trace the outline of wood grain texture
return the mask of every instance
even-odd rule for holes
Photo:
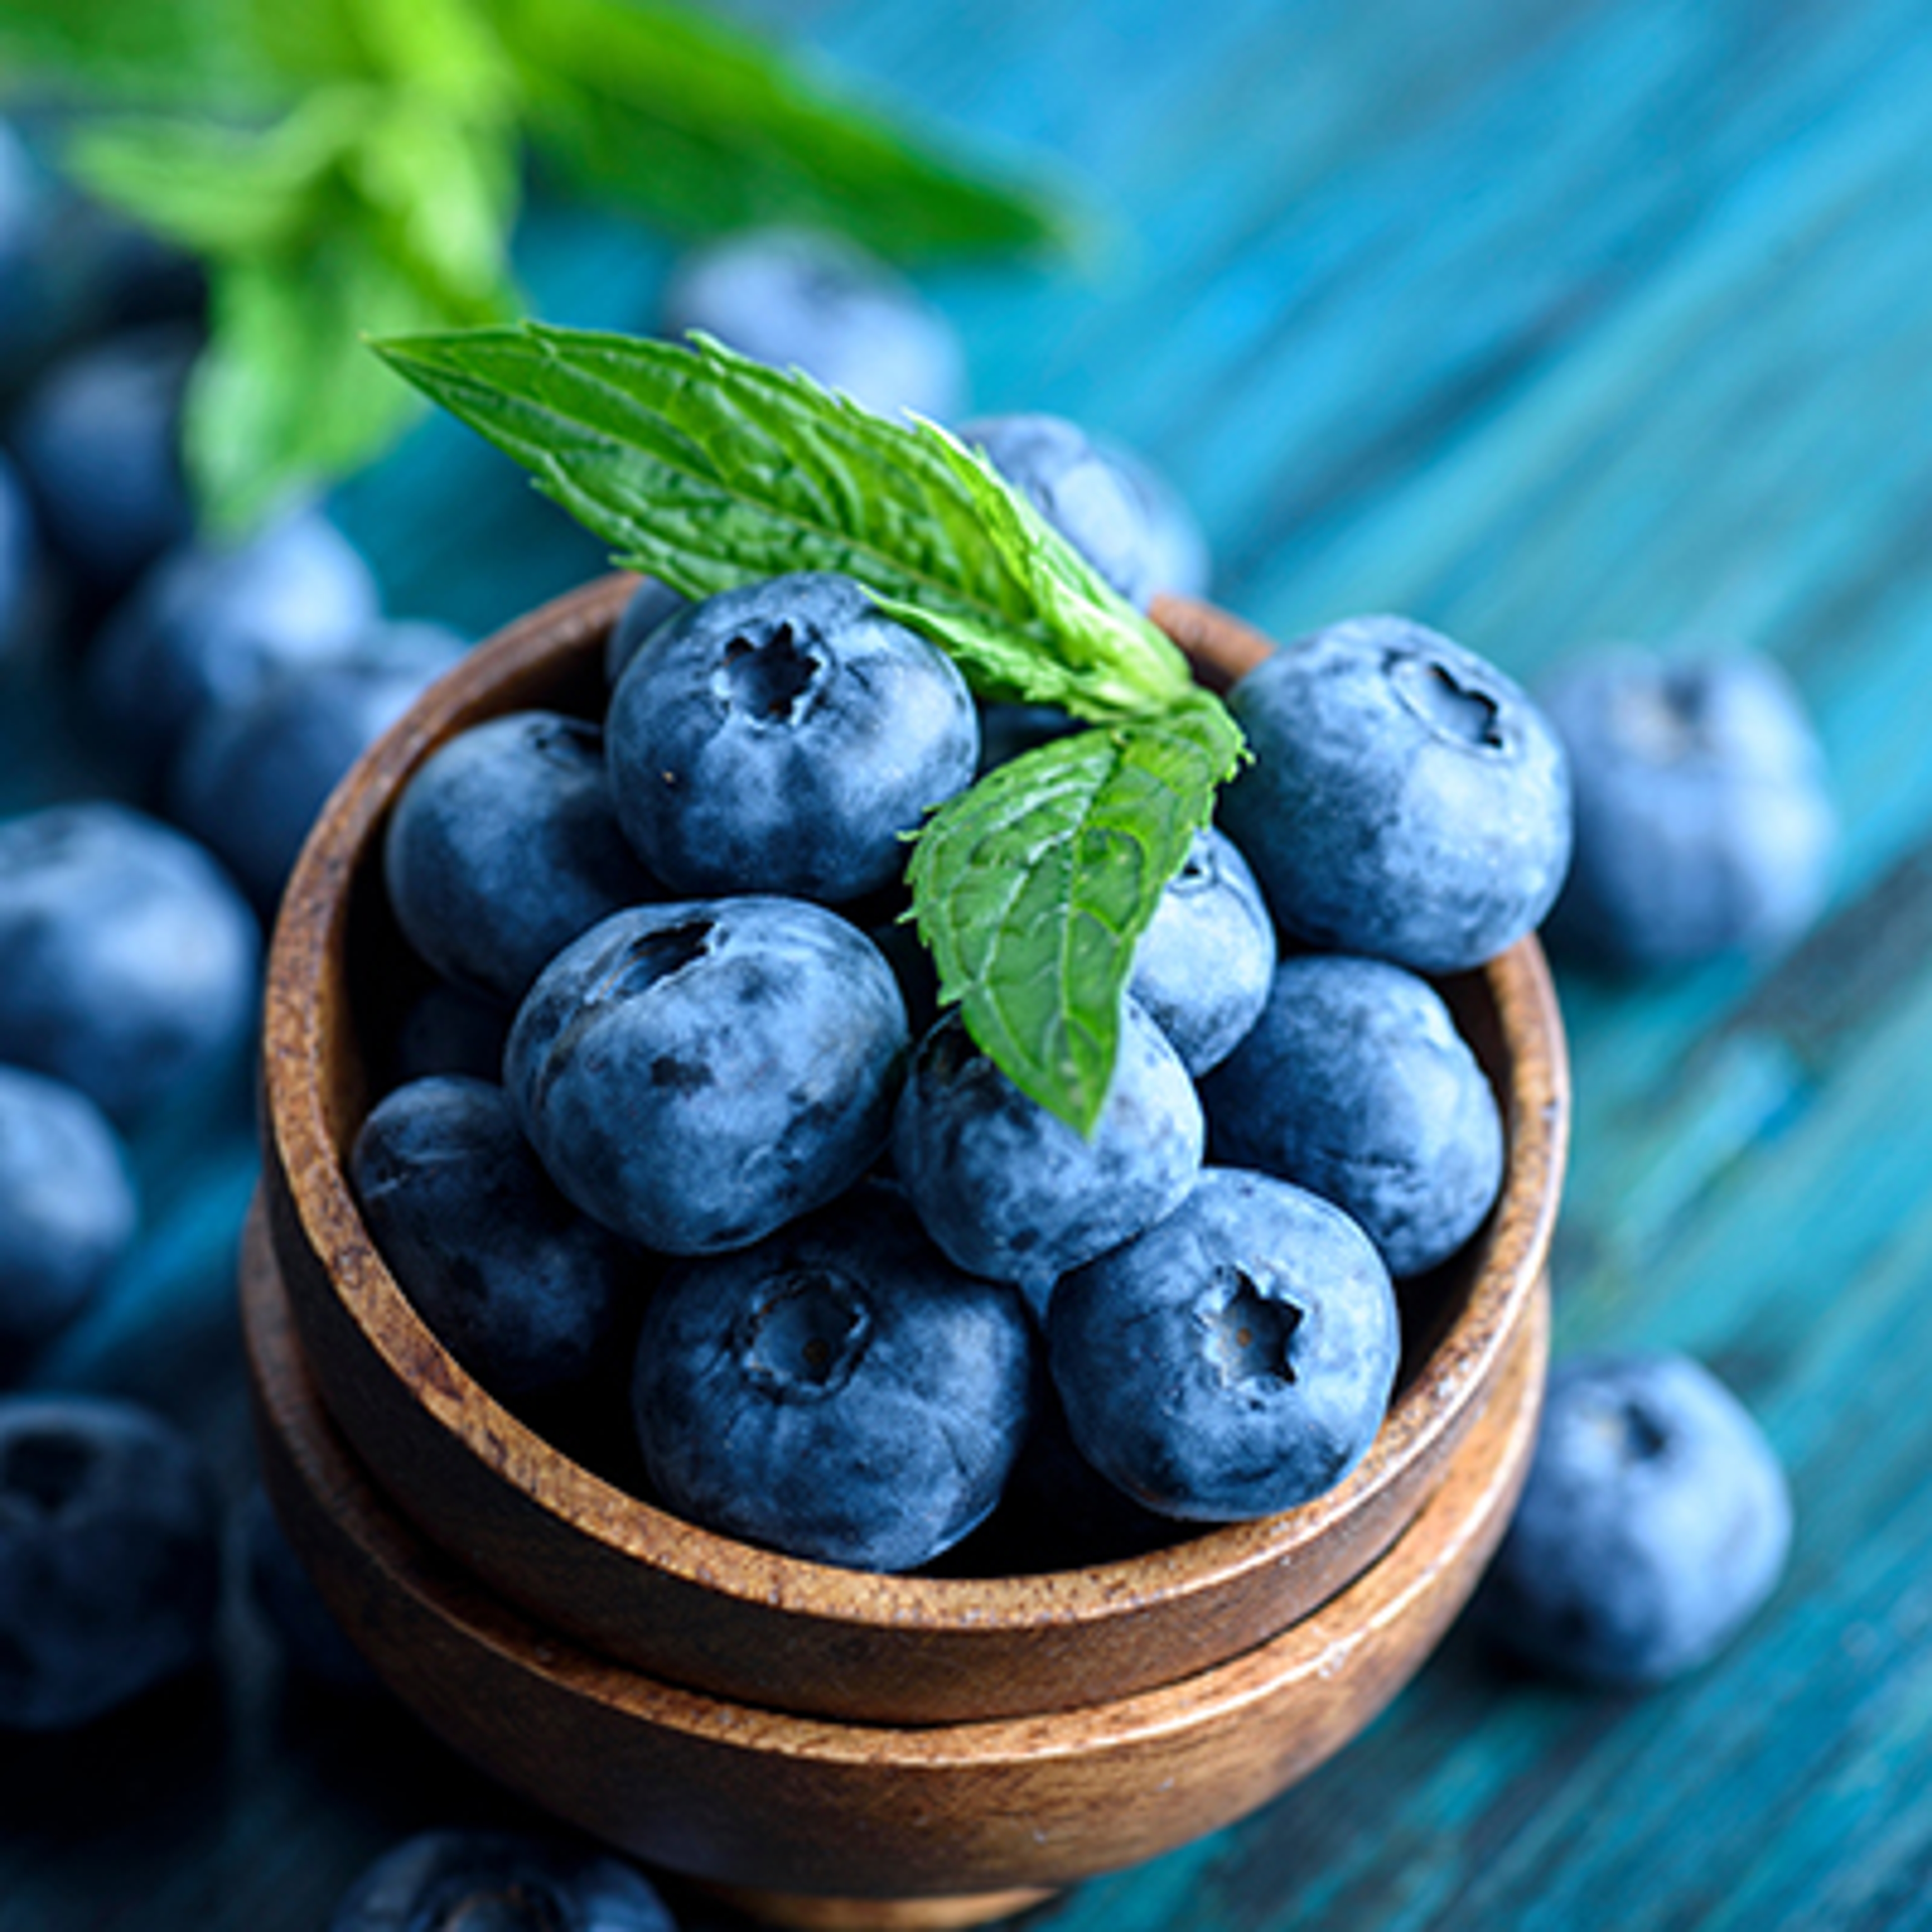
[[[1535,1283],[1490,1396],[1420,1512],[1382,1559],[1316,1612],[1240,1656],[1157,1689],[1025,1718],[906,1727],[843,1724],[699,1696],[610,1662],[522,1616],[407,1522],[338,1433],[307,1364],[264,1215],[251,1219],[242,1264],[244,1325],[269,1492],[332,1606],[398,1696],[464,1756],[555,1815],[670,1869],[752,1892],[883,1898],[988,1895],[1066,1882],[1144,1858],[1243,1816],[1323,1761],[1377,1714],[1413,1672],[1474,1587],[1528,1466],[1546,1354],[1547,1290]]]
[[[285,896],[268,972],[262,1064],[266,1202],[278,1256],[325,1400],[366,1466],[423,1531],[532,1616],[611,1658],[676,1683],[776,1708],[903,1723],[1052,1711],[1171,1682],[1252,1648],[1330,1597],[1369,1567],[1416,1514],[1490,1396],[1545,1264],[1566,1155],[1569,1096],[1560,1018],[1534,940],[1447,988],[1502,1101],[1508,1152],[1504,1187],[1491,1217],[1458,1260],[1405,1292],[1406,1370],[1390,1415],[1368,1455],[1342,1485],[1296,1511],[1210,1531],[1126,1562],[1016,1578],[897,1577],[830,1568],[757,1549],[672,1517],[563,1454],[482,1389],[418,1316],[370,1240],[346,1178],[346,1150],[380,1084],[380,1007],[408,962],[382,901],[380,838],[395,796],[418,764],[452,734],[499,712],[569,706],[596,691],[604,638],[630,590],[620,578],[578,592],[511,627],[429,693],[344,782],[317,826]],[[1214,670],[1238,676],[1268,644],[1206,606],[1167,600],[1180,641]]]
[[[1073,171],[1114,215],[1121,246],[1072,271],[936,278],[928,286],[963,328],[980,409],[1048,407],[1078,416],[1155,456],[1202,512],[1217,562],[1214,599],[1280,638],[1358,610],[1411,610],[1527,677],[1592,638],[1706,636],[1766,650],[1792,672],[1821,728],[1845,830],[1834,903],[1802,946],[1640,985],[1558,968],[1576,1091],[1574,1148],[1553,1262],[1558,1346],[1686,1346],[1712,1362],[1760,1414],[1793,1474],[1799,1524],[1790,1575],[1768,1611],[1708,1670],[1654,1697],[1611,1700],[1502,1675],[1458,1634],[1377,1726],[1283,1798],[1230,1831],[1063,1896],[1029,1923],[1050,1932],[1916,1932],[1932,1890],[1932,46],[1920,0],[738,0],[877,88]],[[89,1738],[0,1742],[0,1932],[314,1932],[356,1871],[391,1838],[428,1824],[527,1817],[390,1711],[355,1713],[285,1688],[271,1641],[236,1585],[218,1674]],[[248,1466],[229,1276],[253,1167],[246,1107],[231,1098],[211,1114],[158,1123],[138,1148],[153,1243],[37,1372],[41,1383],[140,1392],[197,1430],[237,1488]],[[493,454],[449,424],[430,424],[338,504],[378,562],[392,608],[489,630],[601,568],[602,557]],[[648,326],[669,250],[633,230],[542,202],[519,244],[534,308],[562,322]],[[79,720],[56,651],[40,668],[0,668],[0,806],[127,788]],[[704,1899],[680,1898],[687,1928],[733,1923]]]

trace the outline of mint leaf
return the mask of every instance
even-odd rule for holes
[[[620,560],[696,598],[792,571],[838,571],[862,583],[883,609],[926,633],[953,655],[980,694],[1050,704],[1110,728],[1052,744],[997,770],[938,812],[921,834],[909,870],[919,927],[975,1040],[1023,1090],[1084,1132],[1098,1119],[1118,1053],[1120,1001],[1136,942],[1240,754],[1240,732],[1218,700],[1194,687],[1184,656],[1111,589],[980,455],[931,424],[892,424],[816,386],[699,339],[694,347],[526,325],[376,344],[390,365],[530,469],[541,488],[618,549]]]
[[[1017,1086],[1083,1134],[1090,1134],[1106,1099],[1118,1051],[1122,999],[1131,971],[1135,945],[1210,814],[1216,786],[1232,773],[1240,754],[1240,734],[1222,706],[1204,694],[1168,715],[1056,740],[992,771],[970,791],[940,808],[920,835],[909,868],[918,927],[939,968],[942,1000],[958,1000],[970,1035]]]
[[[796,570],[838,571],[863,583],[884,608],[946,648],[982,696],[1055,705],[1098,722],[1158,711],[1192,690],[1185,660],[986,465],[929,425],[895,425],[793,373],[780,372],[703,340],[693,346],[527,323],[511,328],[376,343],[390,366],[533,472],[538,487],[614,547],[620,560],[696,597]]]
[[[79,136],[71,153],[72,170],[96,193],[207,261],[212,292],[212,338],[190,384],[184,454],[202,516],[218,531],[235,532],[288,496],[352,470],[383,448],[412,413],[410,401],[362,348],[364,328],[406,330],[489,319],[508,306],[502,238],[516,196],[515,155],[508,128],[395,99],[362,82],[320,86],[282,119],[248,132],[194,122],[148,118],[109,122]]]
[[[74,94],[148,107],[172,104],[206,111],[214,104],[244,105],[274,96],[274,78],[251,32],[254,10],[264,0],[44,0],[42,4],[18,0],[0,8],[0,73],[11,86],[25,80],[62,97]]]
[[[676,229],[696,234],[766,222],[824,226],[848,234],[884,255],[903,260],[991,253],[1063,251],[1085,235],[1066,196],[992,175],[914,136],[910,112],[895,118],[730,23],[673,0],[489,0],[499,33],[522,69],[531,137],[582,186]]]

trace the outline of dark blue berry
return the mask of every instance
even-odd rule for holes
[[[234,886],[200,847],[166,826],[119,806],[101,802],[53,807],[0,824],[0,1058],[68,1080],[119,1119],[230,1065],[252,1034],[258,997],[260,944],[258,926]]]
[[[638,1438],[654,1484],[670,1507],[707,1526],[817,1561],[886,1571],[914,1568],[958,1541],[992,1510],[1027,1432],[1036,1372],[1034,1336],[1026,1306],[1016,1290],[962,1274],[929,1244],[910,1210],[891,1190],[868,1187],[736,1254],[688,1263],[670,1270],[646,1311],[633,1386]]]
[[[1136,1234],[1179,1204],[1200,1168],[1204,1126],[1195,1090],[1173,1048],[1133,1000],[1125,1000],[1114,1082],[1092,1136],[1087,1138],[1024,1094],[972,1042],[956,1009],[943,1017],[922,1040],[893,1121],[893,1154],[896,1174],[933,1240],[961,1268],[994,1280],[1018,1282],[1041,1296],[1058,1275]]]
[[[1784,1568],[1792,1529],[1790,1494],[1776,1455],[1750,1414],[1709,1372],[1684,1356],[1605,1355],[1562,1364],[1550,1378],[1534,1460],[1516,1514],[1480,1599],[1481,1621],[1497,1640],[1527,1661],[1583,1680],[1630,1687],[1660,1682],[1697,1666],[1720,1648],[1772,1592]]]
[[[1276,952],[1274,928],[1252,873],[1230,839],[1211,828],[1199,835],[1181,872],[1170,882],[1136,948],[1129,991],[1167,1036],[1190,1074],[1198,1078],[1225,1060],[1254,1024],[1268,999]]]
[[[938,647],[879,613],[858,584],[835,574],[802,574],[761,582],[704,601],[658,630],[632,661],[613,694],[606,742],[616,809],[626,835],[652,872],[674,891],[692,894],[737,891],[794,893],[833,902],[852,899],[888,884],[903,867],[905,834],[972,781],[978,749],[976,718],[962,676]]]
[[[92,1397],[0,1397],[0,1726],[38,1731],[69,1728],[88,1721],[202,1660],[210,1647],[220,1582],[220,1508],[210,1474],[191,1443],[164,1419],[134,1405]]]
[[[0,1066],[0,1370],[55,1334],[77,1314],[123,1256],[136,1229],[139,1210],[126,1157],[118,1136],[95,1104],[76,1088],[10,1066]]]
[[[567,944],[614,911],[664,896],[622,836],[610,800],[601,730],[586,722],[543,711],[504,715],[460,734],[442,746],[409,780],[389,822],[383,848],[385,880],[398,924],[416,952],[445,976],[507,1003],[520,1000],[542,968]]]
[[[905,410],[937,421],[957,415],[966,386],[964,356],[953,328],[911,286],[848,239],[821,232],[774,227],[727,237],[686,256],[665,292],[664,332],[677,337],[700,330],[742,353],[781,368],[796,368],[876,412],[897,420]]]
[[[239,545],[185,544],[157,562],[107,620],[94,644],[86,668],[89,698],[125,755],[148,771],[158,771],[206,710],[245,704],[280,670],[344,655],[378,618],[377,590],[368,567],[349,542],[319,514],[292,515]]]
[[[1048,414],[1017,414],[976,418],[958,426],[960,440],[981,448],[990,462],[1118,592],[1142,608],[1161,590],[1198,595],[1207,587],[1207,550],[1198,525],[1174,490],[1140,458],[1097,442],[1074,423]]]
[[[614,688],[638,650],[659,626],[688,608],[689,600],[656,579],[646,578],[638,584],[607,640],[604,660],[606,682]]]
[[[1221,820],[1254,868],[1276,920],[1286,931],[1320,946],[1385,958],[1426,972],[1462,970],[1490,959],[1539,922],[1561,886],[1571,843],[1569,791],[1562,750],[1547,722],[1517,686],[1489,664],[1444,638],[1402,618],[1373,616],[1335,625],[1276,652],[1240,680],[1228,700],[1255,758],[1222,795]]]
[[[367,1870],[340,1900],[329,1922],[328,1932],[676,1932],[675,1922],[650,1883],[632,1867],[602,1852],[549,1838],[501,1832],[441,1830],[422,1833],[394,1847]]]
[[[1614,967],[1646,968],[1688,963],[1729,951],[1762,949],[1792,938],[1808,924],[1825,898],[1837,830],[1820,746],[1794,688],[1771,660],[1743,656],[1676,660],[1626,647],[1584,656],[1561,670],[1543,690],[1543,701],[1568,752],[1574,797],[1575,851],[1569,878],[1551,920],[1551,938],[1568,952]]]
[[[24,399],[12,423],[12,445],[51,546],[75,575],[88,601],[98,602],[121,591],[164,552],[189,537],[194,518],[181,464],[178,441],[181,404],[197,340],[192,328],[168,325],[125,333],[74,351],[44,374]]]
[[[398,1022],[388,1062],[389,1085],[434,1075],[461,1075],[494,1082],[500,1081],[513,1009],[455,986],[439,982],[411,1001]]]
[[[167,791],[173,814],[226,862],[264,914],[272,913],[308,833],[332,791],[364,751],[396,722],[435,678],[459,660],[466,648],[461,638],[435,626],[394,623],[365,634],[351,652],[308,665],[286,667],[234,706],[204,708],[170,770]]]
[[[1288,1179],[1341,1207],[1365,1229],[1394,1276],[1415,1275],[1446,1258],[1466,1243],[1486,1214],[1501,1186],[1504,1152],[1501,1114],[1492,1091],[1440,995],[1423,979],[1384,962],[1319,954],[1286,959],[1276,970],[1263,1013],[1231,1058],[1202,1083],[1216,1159]]]
[[[1187,1520],[1240,1520],[1294,1507],[1334,1487],[1368,1450],[1386,1411],[1400,1355],[1399,1321],[1390,1279],[1367,1238],[1340,1210],[1288,1184],[1263,1175],[1210,1168],[1178,1210],[1142,1235],[1061,1278],[1048,1315],[1049,1361],[1076,1444],[1095,1467],[1150,1510]]]
[[[616,914],[573,944],[544,970],[518,1012],[506,1055],[506,1082],[526,1131],[561,1190],[590,1214],[646,1246],[673,1254],[703,1254],[744,1246],[842,1191],[863,1173],[884,1147],[908,1043],[904,1006],[890,968],[862,933],[832,914],[806,902],[748,897],[648,907]]]
[[[363,1122],[352,1148],[350,1174],[365,1221],[386,1265],[430,1327],[488,1389],[512,1400],[580,1381],[589,1374],[621,1318],[626,1297],[641,1294],[646,1283],[640,1258],[622,1241],[572,1207],[552,1184],[522,1135],[501,1088],[455,1076],[417,1080],[388,1094]]]

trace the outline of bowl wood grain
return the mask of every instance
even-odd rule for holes
[[[277,1509],[332,1606],[398,1696],[464,1757],[557,1816],[644,1859],[728,1888],[736,1901],[781,1924],[854,1928],[968,1923],[1012,1909],[1046,1888],[1145,1858],[1229,1822],[1270,1799],[1353,1737],[1408,1681],[1468,1596],[1504,1527],[1532,1449],[1547,1347],[1547,1293],[1535,1282],[1486,1400],[1418,1515],[1376,1565],[1317,1611],[1241,1655],[1160,1688],[1035,1716],[914,1727],[844,1723],[730,1702],[673,1686],[581,1646],[505,1599],[399,1510],[338,1428],[314,1375],[259,1207],[246,1240],[242,1288],[246,1340],[267,1483]]]

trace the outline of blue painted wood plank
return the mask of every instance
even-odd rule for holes
[[[1755,1404],[1795,1472],[1801,1522],[1791,1577],[1768,1613],[1712,1671],[1648,1700],[1604,1700],[1499,1676],[1462,1636],[1355,1748],[1246,1826],[1070,1895],[1040,1917],[1064,1931],[1359,1929],[1920,1924],[1932,1868],[1932,49],[1916,0],[1477,0],[1023,5],[1017,0],[759,0],[746,10],[1011,153],[1036,153],[1092,179],[1123,245],[1080,268],[932,278],[965,334],[981,406],[1060,407],[1134,441],[1167,465],[1204,513],[1231,604],[1282,634],[1355,608],[1412,608],[1528,674],[1592,638],[1719,635],[1772,650],[1792,670],[1821,724],[1846,832],[1829,916],[1803,945],[1632,988],[1564,974],[1579,1096],[1574,1175],[1558,1252],[1561,1344],[1688,1346],[1712,1358]],[[0,1744],[0,1932],[58,1925],[312,1928],[368,1857],[420,1823],[522,1816],[388,1712],[330,1709],[285,1692],[266,1636],[237,1598],[219,1676],[88,1742]],[[196,1424],[238,1487],[247,1460],[226,1276],[254,1155],[236,1095],[142,1149],[154,1239],[40,1376],[147,1394]],[[485,629],[600,566],[597,554],[502,462],[451,425],[432,424],[340,499],[394,606]],[[662,244],[540,197],[519,247],[534,307],[559,320],[647,326],[670,257]],[[116,785],[49,682],[0,681],[0,810]]]

